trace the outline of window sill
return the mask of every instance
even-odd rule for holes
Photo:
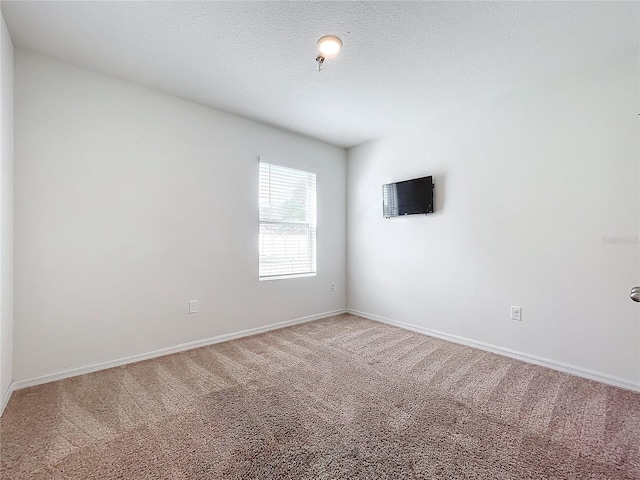
[[[280,280],[297,278],[310,277],[316,276],[315,272],[311,273],[294,274],[288,275],[282,275],[262,277],[259,277],[259,281],[263,281]]]

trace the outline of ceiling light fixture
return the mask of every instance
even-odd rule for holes
[[[321,71],[325,60],[333,58],[339,53],[342,47],[342,42],[340,38],[336,36],[331,35],[327,35],[320,38],[317,43],[318,50],[319,54],[316,59],[318,63],[318,70]]]

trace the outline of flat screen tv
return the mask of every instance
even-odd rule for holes
[[[418,214],[425,214],[434,212],[434,201],[432,176],[428,176],[395,183],[386,184],[382,186],[383,194],[383,214],[385,218],[389,218],[398,216]]]

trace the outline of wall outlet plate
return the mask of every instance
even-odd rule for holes
[[[522,319],[522,308],[517,306],[511,306],[511,319],[517,321],[521,321]]]
[[[189,302],[189,314],[195,314],[199,312],[199,309],[198,300],[192,300],[190,301]]]

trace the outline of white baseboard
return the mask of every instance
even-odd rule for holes
[[[47,383],[115,367],[163,356],[244,337],[311,321],[346,313],[347,309],[340,309],[276,323],[264,326],[190,342],[145,353],[125,357],[53,373],[12,382],[10,389],[11,392],[16,390]],[[8,402],[8,396],[5,401]]]
[[[6,391],[2,394],[2,398],[0,400],[0,417],[4,411],[5,408],[9,401],[14,390],[15,390],[13,382],[11,382],[8,387]]]
[[[381,316],[355,310],[347,309],[348,313],[372,320],[424,334],[460,344],[476,348],[555,370],[577,376],[614,386],[637,392],[640,392],[640,384],[621,378],[560,362],[508,349],[462,337],[445,333],[411,324],[392,320]]]

